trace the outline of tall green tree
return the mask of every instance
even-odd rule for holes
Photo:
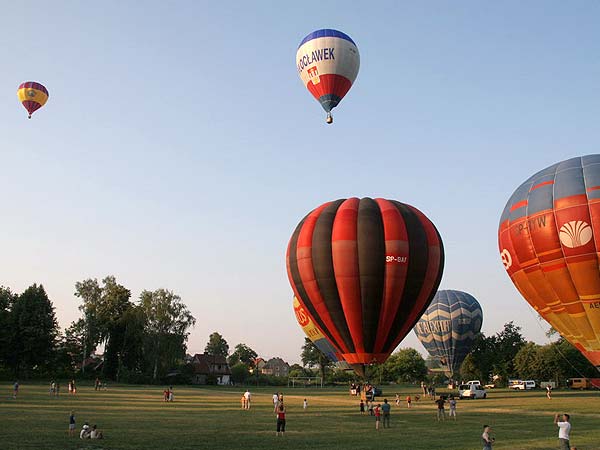
[[[172,292],[165,289],[159,289],[154,291],[143,291],[140,297],[140,306],[145,318],[145,331],[148,344],[146,348],[147,354],[152,355],[152,379],[156,381],[160,372],[164,372],[174,365],[176,360],[185,356],[187,339],[189,334],[189,330],[195,323],[195,319],[180,298]]]
[[[246,345],[242,343],[235,345],[234,350],[228,359],[228,362],[231,367],[239,363],[244,364],[248,369],[254,367],[256,359],[258,355],[255,351]]]
[[[399,350],[390,356],[386,362],[378,366],[375,371],[375,375],[382,381],[399,382],[416,382],[424,380],[427,375],[428,370],[425,361],[418,351],[412,348],[406,348]]]
[[[0,366],[6,365],[10,354],[11,329],[10,326],[10,311],[14,302],[18,296],[11,291],[10,288],[0,286]]]
[[[80,297],[83,301],[82,309],[86,326],[84,352],[86,356],[101,342],[105,343],[104,361],[103,370],[104,376],[114,379],[122,365],[122,355],[123,341],[126,330],[124,319],[125,313],[133,306],[130,300],[131,293],[128,289],[118,283],[114,276],[107,276],[102,281],[101,287],[96,279],[89,279],[76,283],[76,296]]]
[[[301,358],[303,366],[311,368],[318,368],[319,371],[323,380],[325,380],[326,370],[333,366],[333,362],[327,358],[325,354],[320,351],[310,339],[304,337],[304,343],[302,347]]]
[[[214,332],[209,336],[209,340],[205,348],[205,353],[215,356],[220,356],[227,357],[229,353],[229,346],[226,340],[218,332]]]
[[[8,363],[17,377],[23,373],[27,375],[35,371],[41,372],[48,369],[50,364],[54,358],[55,347],[58,334],[58,325],[53,306],[42,285],[34,284],[25,290],[13,303],[10,311],[9,322],[10,332],[8,350],[9,350]]]

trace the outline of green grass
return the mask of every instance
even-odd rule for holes
[[[18,399],[12,400],[12,385],[0,384],[0,450],[26,449],[41,450],[102,449],[106,450],[131,449],[217,449],[262,450],[285,447],[291,449],[371,449],[376,448],[414,450],[462,450],[479,449],[482,424],[487,423],[493,426],[496,439],[495,449],[554,449],[558,447],[557,430],[553,423],[554,412],[566,412],[572,415],[572,443],[580,450],[600,449],[600,395],[596,392],[555,391],[550,401],[542,391],[514,392],[493,389],[486,400],[463,400],[458,402],[458,420],[438,423],[435,417],[435,406],[431,400],[420,400],[409,411],[403,402],[399,408],[394,405],[394,393],[399,392],[402,398],[419,393],[417,388],[384,386],[384,393],[392,404],[391,428],[376,432],[373,417],[359,415],[357,398],[348,396],[346,389],[252,388],[253,400],[251,411],[241,410],[240,401],[244,388],[192,387],[175,387],[175,402],[166,404],[162,400],[162,387],[134,386],[114,386],[106,391],[95,392],[91,386],[80,386],[76,397],[63,393],[59,399],[49,397],[47,386],[22,384]],[[99,442],[67,437],[68,419],[71,410],[75,411],[78,433],[84,421],[95,424],[105,432],[105,439]],[[284,437],[275,437],[275,420],[271,398],[275,390],[284,391],[287,408],[287,431]],[[309,403],[307,411],[302,410],[302,401],[306,397]]]

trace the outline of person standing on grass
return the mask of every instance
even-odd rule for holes
[[[396,392],[395,397],[396,406],[399,406],[400,404],[400,397],[398,393],[397,394]]]
[[[19,389],[19,382],[17,381],[16,380],[13,386],[13,399],[16,399],[18,395]]]
[[[273,398],[273,404],[275,410],[279,401],[279,393],[277,392],[276,391],[273,395],[272,400]]]
[[[437,405],[437,419],[438,421],[443,420],[445,421],[445,408],[444,410],[445,401],[444,399],[441,395],[438,400],[434,401]]]
[[[241,399],[241,407],[242,409],[246,409],[246,398],[244,394],[242,394]]]
[[[276,415],[277,419],[276,426],[276,436],[283,436],[285,432],[286,418],[286,410],[283,401],[281,401],[278,403]]]
[[[483,425],[483,431],[482,438],[483,450],[492,450],[492,445],[495,440],[494,438],[490,436],[491,428],[491,427],[487,425]]]
[[[571,429],[570,416],[569,414],[562,414],[562,420],[559,420],[560,415],[557,413],[554,418],[554,423],[558,426],[559,430],[559,450],[570,450],[570,437],[569,437]]]
[[[244,394],[244,396],[246,401],[245,408],[249,410],[251,406],[251,394],[248,389]]]
[[[364,415],[365,411],[365,404],[363,400],[361,398],[359,406],[361,415]]]
[[[378,432],[379,428],[381,417],[381,406],[382,405],[378,404],[373,408],[373,412],[375,417],[375,427]]]
[[[381,408],[383,415],[383,428],[389,428],[390,426],[390,419],[391,405],[389,404],[387,399],[384,399],[384,403],[381,407]]]
[[[410,395],[409,394],[406,398],[407,406],[407,408],[411,408],[412,399]]]
[[[75,434],[75,427],[76,425],[74,411],[71,411],[69,418],[69,431],[68,433],[70,437],[73,437]]]
[[[308,403],[306,397],[303,401],[303,409],[306,410],[308,405]]]
[[[453,417],[455,421],[456,419],[456,404],[457,404],[456,400],[452,395],[449,400],[449,417]]]
[[[546,386],[546,395],[548,399],[550,399],[552,398],[551,393],[552,389],[550,385],[548,383]]]

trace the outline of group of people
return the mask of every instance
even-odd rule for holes
[[[50,396],[59,397],[60,393],[60,383],[54,380],[53,379],[50,383],[50,388],[49,390]],[[74,380],[72,380],[68,382],[68,390],[69,394],[74,395],[76,394],[77,390],[76,385]]]
[[[440,396],[435,402],[437,406],[437,421],[443,420],[442,421],[446,419],[445,406],[446,402],[448,403],[449,407],[449,416],[456,420],[456,409],[457,403],[455,398],[451,394],[446,401],[445,396]]]
[[[436,399],[436,390],[435,385],[427,385],[423,380],[421,383],[421,388],[424,396],[428,396],[432,399]]]
[[[174,395],[173,388],[171,385],[170,387],[164,390],[163,393],[163,401],[168,402],[173,402],[174,398]]]
[[[251,400],[252,396],[248,389],[242,394],[241,401],[241,405],[242,409],[249,410],[251,405]]]
[[[85,422],[79,434],[80,439],[103,439],[103,432],[96,427],[98,426],[94,424],[91,428],[88,423],[89,422]],[[75,434],[76,423],[74,411],[71,411],[69,418],[69,426],[68,433],[70,437],[74,436]]]
[[[559,432],[558,436],[559,440],[559,450],[577,450],[577,447],[571,447],[570,440],[570,434],[571,426],[569,414],[562,414],[557,413],[554,417],[554,424],[558,426]],[[483,425],[483,432],[481,438],[482,440],[483,450],[493,450],[493,445],[495,441],[495,438],[491,436],[491,427],[488,425]]]

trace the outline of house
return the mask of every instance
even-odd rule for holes
[[[270,375],[283,377],[287,377],[289,373],[290,365],[281,358],[275,357],[268,360],[259,371],[265,375]]]
[[[230,384],[231,375],[231,371],[227,362],[226,357],[219,355],[210,355],[206,353],[201,354],[195,354],[191,361],[193,372],[192,382],[195,384],[207,384],[216,382],[219,385],[226,385]]]

